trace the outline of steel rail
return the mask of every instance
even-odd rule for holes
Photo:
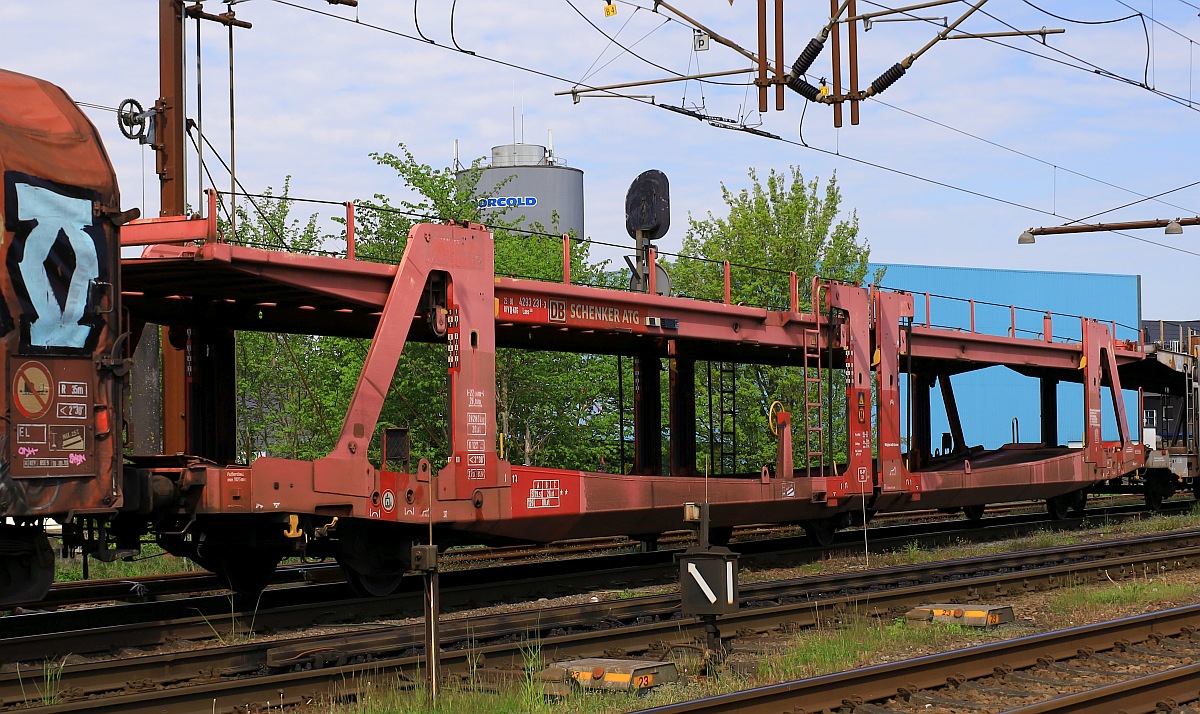
[[[1200,662],[1099,687],[1010,710],[1005,714],[1111,714],[1115,712],[1125,712],[1129,714],[1136,712],[1158,712],[1163,710],[1158,705],[1167,700],[1178,703],[1195,701],[1200,698],[1197,682],[1200,677]]]
[[[88,580],[55,582],[45,597],[35,602],[17,603],[10,609],[19,610],[38,609],[113,601],[134,602],[225,588],[216,575],[202,570],[123,578],[97,578]],[[642,543],[625,537],[596,537],[550,543],[491,547],[476,549],[448,550],[439,556],[444,571],[479,563],[500,563],[560,556],[564,554],[591,554],[640,548]],[[280,565],[272,579],[273,585],[313,582],[344,582],[341,567],[331,561]],[[780,537],[780,533],[797,527],[764,524],[734,527],[733,539]],[[669,531],[658,538],[657,545],[682,547],[696,542],[693,531]],[[888,519],[934,517],[946,521],[946,515],[932,510],[878,515],[878,520]],[[1028,510],[1032,504],[1006,504],[993,511],[991,515]]]
[[[1062,660],[1078,656],[1081,651],[1105,652],[1121,641],[1139,643],[1161,635],[1172,636],[1200,628],[1200,605],[1193,605],[1086,626],[1072,628],[897,662],[736,692],[700,700],[648,709],[642,714],[720,714],[733,711],[742,714],[777,714],[782,711],[821,711],[841,707],[846,700],[861,703],[895,698],[901,690],[930,689],[945,686],[950,678],[975,679],[992,675],[998,663],[1014,669],[1030,668],[1045,660]],[[1086,695],[1072,695],[1013,710],[1025,714],[1036,712],[1086,711],[1108,714],[1121,710],[1117,697],[1145,701],[1147,691],[1156,692],[1159,685],[1178,691],[1178,674],[1189,674],[1196,664],[1175,673],[1104,688],[1095,702],[1085,703]],[[1196,681],[1191,678],[1185,699],[1196,699]],[[1129,711],[1155,711],[1152,702],[1149,709],[1136,708]]]
[[[30,614],[0,619],[6,638],[0,640],[0,661],[36,661],[76,654],[158,646],[169,640],[214,640],[219,633],[293,629],[319,623],[339,623],[419,616],[422,608],[415,586],[400,595],[381,599],[354,599],[346,584],[336,583],[269,591],[248,611],[238,610],[228,596],[214,596],[82,610]],[[633,588],[675,581],[672,554],[659,552],[521,565],[448,573],[443,576],[443,613],[478,605],[481,599],[494,601],[502,593],[515,597],[538,598],[551,592],[562,594],[593,588]],[[776,566],[806,562],[820,558],[826,551],[810,549],[780,550],[782,541],[755,541],[739,545],[744,561]],[[975,537],[1013,536],[1034,527],[1036,522],[1022,523],[1019,517],[1009,517],[1003,524],[969,532]],[[872,549],[883,550],[909,546],[914,539],[906,535],[872,542]],[[925,546],[950,542],[960,532],[935,532],[914,540]],[[839,575],[823,587],[819,578],[808,581],[832,593],[853,582]],[[891,529],[899,533],[920,532],[920,526]],[[864,593],[880,586],[878,581],[859,587]],[[480,596],[481,583],[486,585],[488,595]],[[94,628],[96,621],[106,626]]]
[[[1200,562],[1200,546],[1156,552],[1171,540],[1171,536],[1155,536],[1142,542],[1151,554],[1100,559],[1032,572],[1005,573],[999,577],[966,578],[876,592],[865,589],[877,573],[860,575],[859,590],[833,598],[821,597],[832,579],[850,580],[846,575],[804,580],[800,590],[794,582],[751,585],[746,593],[760,605],[721,620],[725,630],[771,631],[784,619],[798,627],[813,625],[831,609],[863,609],[875,614],[894,614],[914,605],[957,595],[975,598],[1078,582],[1082,572],[1092,572],[1099,579],[1141,574],[1146,567],[1172,568]],[[561,608],[446,623],[444,646],[452,646],[454,638],[469,645],[443,655],[443,665],[449,671],[468,672],[471,658],[484,656],[509,668],[521,666],[523,649],[534,638],[547,655],[570,653],[582,656],[616,650],[646,653],[656,641],[701,634],[699,623],[673,618],[678,596],[610,602],[585,608]],[[232,651],[230,661],[220,666],[224,676],[237,676],[262,667],[286,665],[312,668],[421,648],[421,634],[418,626],[334,638],[307,638],[296,642],[260,643],[256,654],[247,645]],[[123,670],[116,676],[102,664],[67,666],[61,673],[61,686],[86,695],[112,690],[111,681],[145,680],[154,688],[186,679],[185,672],[217,669],[211,654],[201,653],[202,667],[187,665],[183,654],[136,658],[121,663]],[[550,637],[547,632],[594,623],[601,615],[611,623],[653,618],[653,622],[562,637]],[[956,578],[958,573],[980,569],[979,561],[964,560],[929,569],[931,578]],[[890,571],[891,583],[911,582],[917,578],[915,565]],[[212,691],[191,686],[181,688],[177,696],[190,702],[177,710],[196,705],[198,700],[188,698],[199,692],[206,698]],[[10,673],[0,689],[6,702],[15,701],[18,691]],[[375,672],[382,662],[361,665],[361,670],[334,667],[322,670],[342,676],[351,671]],[[807,595],[807,599],[781,606],[760,607],[768,597],[795,599]],[[417,657],[408,657],[387,665],[406,670],[417,666]],[[74,699],[73,705],[107,711],[108,704]],[[1053,561],[1066,557],[1062,549],[1044,549],[1040,555]],[[1013,568],[1015,555],[996,559],[995,567]],[[261,680],[266,692],[279,684],[274,675]],[[120,706],[135,706],[138,700],[122,695]],[[1107,547],[1128,551],[1130,543],[1108,543]],[[235,697],[252,685],[233,683]],[[1197,542],[1200,533],[1174,535]],[[26,682],[39,679],[37,670],[25,674]],[[498,644],[486,644],[487,639],[504,640]],[[1081,556],[1081,546],[1071,546]]]
[[[52,609],[66,605],[96,604],[104,602],[144,602],[207,591],[224,590],[224,586],[215,575],[203,570],[159,575],[57,582],[41,601],[16,604],[9,609],[19,614],[29,611]],[[565,553],[585,555],[598,551],[608,554],[641,546],[639,542],[620,537],[580,539],[539,545],[504,546],[475,550],[450,550],[443,554],[444,572],[462,567],[476,567],[476,563],[502,563],[558,557]],[[280,566],[272,580],[273,585],[305,583],[344,583],[341,568],[334,563],[315,562]],[[923,518],[933,518],[956,529],[963,527],[963,521],[948,521],[942,512],[930,510],[877,514],[870,529],[874,540],[901,537],[891,529],[917,526]],[[747,540],[786,542],[780,534],[796,527],[760,524],[735,527],[733,538],[741,544]],[[997,505],[989,510],[987,525],[993,527],[1006,523],[996,516],[1018,514],[1040,509],[1033,501]],[[1123,504],[1089,511],[1088,517],[1124,517],[1143,511],[1141,506]],[[694,534],[687,531],[666,532],[658,540],[659,550],[667,550],[661,546],[682,547],[695,542]],[[842,533],[836,543],[861,543],[860,530],[852,529]],[[1191,506],[1192,501],[1176,501],[1165,504],[1164,513]],[[906,520],[907,525],[881,526],[880,521]]]
[[[354,599],[349,587],[339,582],[269,590],[244,610],[226,594],[95,608],[30,613],[0,618],[0,661],[31,660],[133,647],[151,647],[172,639],[213,639],[214,630],[287,629],[324,621],[364,620],[418,616],[422,610],[416,579],[405,579],[398,594],[383,599]],[[564,595],[599,588],[632,588],[674,582],[673,552],[663,551],[480,568],[442,574],[442,611],[447,613],[491,601]],[[919,543],[922,547],[935,547],[964,537],[981,540],[1020,536],[1046,524],[1039,516],[1023,515],[985,519],[979,528],[946,530],[947,522],[878,528],[870,548],[876,553]],[[802,537],[738,543],[743,562],[771,566],[811,562],[831,553],[859,553],[861,534],[845,533],[846,545],[825,550],[810,548]],[[1134,517],[1138,512],[1125,508],[1089,513],[1092,518]],[[1055,522],[1060,527],[1082,527],[1084,520]]]

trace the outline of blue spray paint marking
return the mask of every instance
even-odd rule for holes
[[[90,282],[99,277],[98,257],[93,239],[83,230],[92,224],[92,203],[88,200],[66,196],[45,188],[19,183],[15,187],[18,199],[19,219],[23,221],[35,220],[36,224],[27,237],[19,267],[27,292],[37,314],[37,318],[30,322],[29,333],[30,344],[42,347],[83,348],[93,327],[80,324],[87,306]],[[55,296],[45,264],[60,232],[65,234],[75,255],[75,265],[62,308]]]

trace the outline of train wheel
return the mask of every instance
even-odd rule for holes
[[[1047,512],[1052,520],[1063,520],[1067,518],[1071,509],[1072,497],[1072,493],[1047,499]]]
[[[1176,476],[1166,469],[1153,469],[1148,471],[1144,480],[1144,495],[1147,508],[1156,513],[1162,510],[1164,500],[1174,495],[1176,490]]]
[[[981,520],[984,514],[986,508],[986,504],[979,504],[975,505],[964,506],[962,509],[964,516],[969,522],[977,522]]]
[[[836,520],[831,518],[817,520],[807,521],[802,524],[809,542],[813,545],[819,547],[828,547],[833,543],[837,528]]]
[[[35,602],[44,598],[54,580],[54,552],[45,534],[40,528],[0,525],[0,605],[24,602]]]
[[[405,572],[396,572],[371,575],[360,573],[348,567],[343,566],[347,581],[355,593],[361,597],[384,597],[392,594],[398,589]]]
[[[1070,495],[1072,496],[1070,506],[1070,510],[1073,516],[1082,518],[1084,516],[1087,504],[1088,495],[1086,490],[1080,490]]]
[[[227,587],[240,597],[257,597],[271,581],[281,557],[280,553],[275,550],[251,547],[227,545],[218,546],[202,544],[195,559],[198,564],[214,573]]]
[[[337,529],[338,537],[336,559],[345,572],[349,583],[356,593],[363,597],[379,597],[389,595],[397,589],[405,572],[409,569],[412,541],[404,538],[391,525],[357,519],[345,519],[339,522]]]

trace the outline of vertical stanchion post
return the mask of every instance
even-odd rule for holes
[[[346,258],[349,260],[355,260],[355,211],[353,202],[345,202],[346,214]]]
[[[848,56],[849,70],[849,84],[851,125],[857,126],[860,121],[859,106],[858,60],[857,37],[857,20],[852,20],[847,23]],[[857,16],[857,12],[855,0],[847,0],[847,16],[853,18]]]
[[[414,545],[411,552],[412,568],[422,573],[424,584],[425,634],[427,696],[431,703],[436,701],[439,693],[440,667],[438,623],[440,619],[440,610],[437,553],[437,547],[433,545]]]
[[[760,114],[765,114],[768,110],[768,82],[767,35],[767,7],[766,0],[758,0],[757,6],[758,24],[758,77],[756,81],[758,88]]]
[[[783,78],[786,72],[784,57],[783,4],[783,0],[776,0],[774,12],[775,27],[775,45],[776,63],[774,80],[776,88],[776,111],[784,111],[785,84]]]
[[[563,284],[571,284],[571,257],[570,234],[562,234],[563,256]]]
[[[833,22],[830,31],[832,63],[832,79],[831,90],[833,101],[834,128],[841,128],[843,124],[842,113],[842,102],[844,98],[841,91],[841,56],[839,28],[839,23]],[[831,17],[836,19],[840,14],[838,0],[830,0],[830,7]]]
[[[652,247],[648,247],[648,285],[647,292],[652,295],[657,294],[657,257],[656,250]]]

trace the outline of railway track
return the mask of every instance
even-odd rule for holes
[[[1004,711],[1013,714],[1111,714],[1115,712],[1195,714],[1200,697],[1200,604],[934,655],[645,710],[643,714],[770,714],[834,710],[862,714],[894,714],[921,711],[948,712]]]
[[[362,680],[412,671],[419,666],[422,636],[420,624],[376,628],[370,631],[276,642],[251,642],[228,647],[65,666],[57,669],[57,704],[34,709],[40,712],[195,711],[199,709],[224,711],[254,703],[299,704],[322,692],[352,689]],[[1146,572],[1200,566],[1200,533],[1174,533],[1128,541],[1038,550],[1033,552],[745,586],[741,611],[720,621],[723,633],[748,640],[780,631],[803,628],[850,610],[890,617],[919,603],[994,598],[1094,579],[1117,579]],[[690,641],[704,633],[698,622],[680,617],[675,594],[450,621],[443,623],[443,667],[460,676],[505,676],[522,668],[527,649],[533,641],[548,658],[571,656],[654,656],[664,654],[665,642]],[[43,682],[42,672],[36,667],[21,676],[12,671],[0,675],[0,701],[9,708],[51,693],[30,691],[32,682]],[[3,642],[4,652],[21,643]],[[339,610],[343,603],[329,603],[330,610]]]
[[[1090,508],[1084,518],[1067,521],[1047,521],[1040,506],[1033,504],[1005,504],[990,511],[986,521],[978,523],[947,519],[947,515],[936,511],[919,511],[902,514],[880,514],[870,528],[873,551],[886,549],[894,539],[909,536],[920,540],[922,544],[935,544],[936,533],[945,529],[964,538],[980,537],[980,526],[986,526],[994,535],[999,527],[1014,527],[1013,533],[1034,523],[1051,524],[1057,528],[1078,527],[1089,519],[1136,517],[1145,510],[1139,505],[1121,503],[1115,506]],[[42,601],[17,604],[13,609],[17,614],[67,606],[113,602],[137,603],[226,589],[216,576],[203,570],[150,576],[56,582]],[[466,568],[551,560],[559,562],[566,556],[577,558],[595,557],[599,554],[631,554],[641,551],[642,543],[625,537],[572,540],[541,546],[523,545],[473,549],[451,549],[441,556],[443,572]],[[283,565],[277,569],[271,585],[330,584],[345,582],[341,568],[331,561]],[[753,553],[761,552],[754,546],[746,546],[747,542],[764,541],[786,551],[804,547],[804,537],[796,535],[797,527],[749,525],[734,529],[732,539],[740,551],[750,547]],[[672,553],[696,542],[692,531],[668,532],[658,539],[657,549]],[[849,529],[838,534],[831,549],[862,544],[862,529]],[[1166,513],[1184,511],[1196,503],[1190,500],[1168,502],[1163,509]],[[899,521],[910,525],[880,525]]]
[[[309,582],[302,587],[271,588],[254,603],[240,603],[223,594],[172,598],[97,608],[30,611],[0,619],[0,662],[28,661],[128,648],[154,647],[173,640],[214,640],[216,630],[272,632],[308,626],[314,623],[340,623],[421,616],[420,580],[412,577],[402,583],[403,591],[391,597],[361,599],[343,582]],[[672,550],[534,562],[445,572],[441,575],[443,613],[491,604],[563,596],[598,589],[629,589],[674,582],[677,575]],[[1047,524],[1042,515],[1026,514],[989,518],[973,527],[963,521],[930,523],[874,528],[870,546],[873,552],[896,550],[918,542],[923,549],[963,540],[994,540],[1022,536]],[[841,544],[831,549],[811,548],[803,536],[737,543],[743,562],[759,567],[784,567],[819,560],[830,554],[860,552],[862,531],[841,534]],[[1134,507],[1123,507],[1089,514],[1089,518],[1135,518],[1140,515]],[[1082,527],[1087,519],[1054,522],[1059,527]]]

